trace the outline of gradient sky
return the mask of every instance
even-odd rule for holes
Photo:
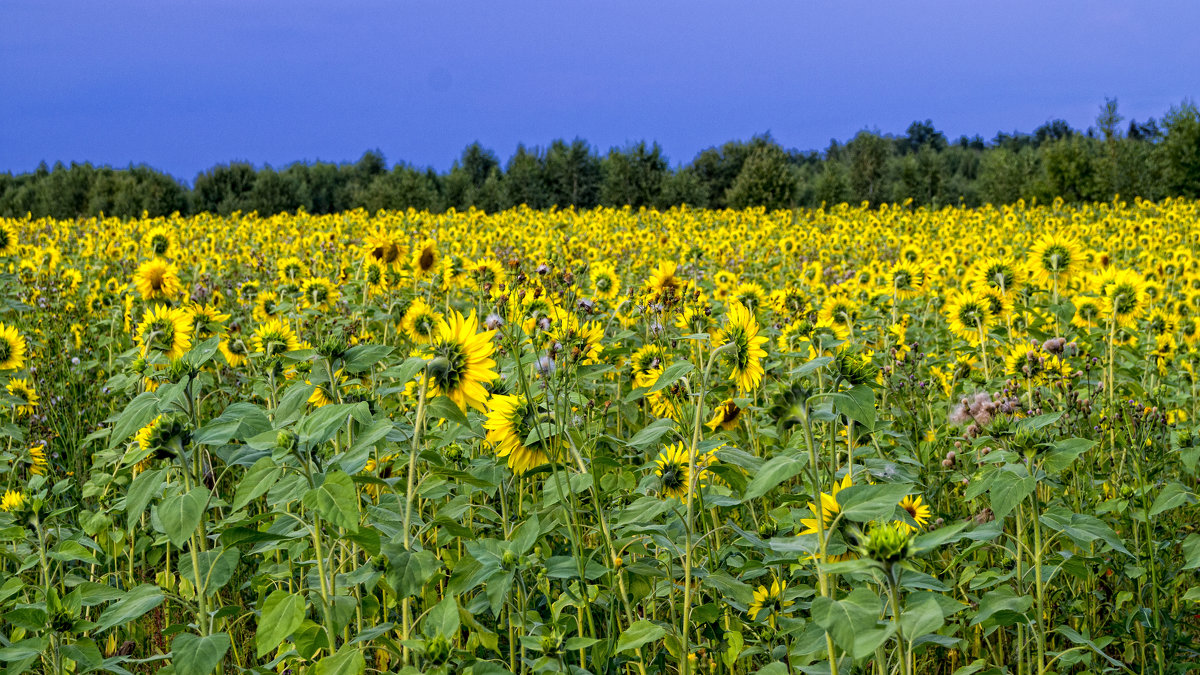
[[[30,171],[40,162],[146,163],[188,181],[206,167],[236,159],[279,167],[298,160],[354,161],[367,149],[379,148],[387,159],[446,170],[469,142],[477,140],[506,160],[519,142],[541,146],[556,138],[583,137],[602,151],[642,139],[658,141],[673,164],[690,161],[703,148],[768,130],[785,147],[821,149],[866,127],[900,134],[912,120],[930,118],[947,136],[1033,129],[1049,119],[1062,118],[1079,128],[1091,125],[1105,96],[1116,96],[1126,118],[1157,117],[1186,97],[1200,96],[1200,3],[1193,0],[1132,2],[1096,0],[1074,2],[953,0],[934,2],[787,1],[737,2],[618,0],[377,2],[285,0],[184,0],[108,1],[0,0],[0,171]]]

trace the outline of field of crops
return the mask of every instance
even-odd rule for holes
[[[4,310],[0,317],[3,404],[0,523],[0,660],[4,673],[459,673],[758,674],[1187,673],[1200,667],[1200,556],[1196,366],[1200,359],[1200,202],[1137,202],[1065,207],[1061,203],[984,209],[836,208],[812,211],[534,211],[199,217],[131,220],[0,220]]]

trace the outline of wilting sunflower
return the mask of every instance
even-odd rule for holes
[[[157,305],[144,312],[142,320],[137,329],[137,339],[144,355],[151,350],[159,352],[169,361],[180,357],[191,348],[193,327],[191,315],[186,309],[168,307],[164,305]]]
[[[775,627],[777,617],[783,614],[786,609],[794,605],[794,601],[784,599],[786,585],[778,579],[774,579],[769,586],[761,585],[756,588],[753,594],[753,600],[747,610],[751,618],[761,621],[766,621],[771,627]]]
[[[947,302],[945,310],[947,315],[951,332],[962,339],[973,345],[980,345],[981,333],[986,334],[992,324],[993,318],[988,300],[983,295],[969,291],[959,293]]]
[[[11,220],[4,219],[0,219],[0,256],[7,257],[15,254],[19,251],[18,240],[18,233]]]
[[[689,488],[690,466],[688,451],[682,443],[676,443],[663,448],[655,462],[656,466],[655,475],[659,477],[661,494],[665,497],[683,500],[686,496]]]
[[[1108,268],[1096,279],[1095,286],[1101,293],[1104,301],[1101,318],[1104,322],[1113,321],[1118,327],[1132,328],[1139,316],[1144,313],[1149,303],[1146,291],[1147,283],[1141,275],[1131,270]]]
[[[24,366],[28,349],[25,338],[13,327],[0,322],[0,370],[16,370]]]
[[[1060,290],[1066,288],[1070,282],[1081,274],[1084,261],[1080,246],[1073,238],[1057,233],[1048,233],[1040,238],[1030,250],[1029,254],[1031,271],[1037,280],[1046,285],[1053,285]]]
[[[170,300],[179,295],[182,290],[182,284],[175,265],[163,259],[157,258],[142,263],[134,275],[134,282],[143,300],[151,301],[164,300]]]
[[[437,247],[437,242],[431,239],[423,242],[421,246],[414,251],[412,262],[412,267],[415,274],[422,275],[427,275],[433,273],[437,268],[440,257]]]
[[[738,301],[729,306],[725,325],[712,342],[717,347],[731,342],[735,346],[727,351],[725,358],[732,365],[730,378],[742,392],[750,392],[758,386],[764,373],[761,361],[767,354],[763,347],[769,338],[759,335],[759,326],[752,311]]]
[[[401,327],[413,342],[420,344],[428,344],[436,337],[439,325],[442,320],[441,315],[431,308],[422,299],[416,298],[409,307],[401,322]]]
[[[254,352],[271,356],[275,356],[300,349],[301,342],[288,324],[280,318],[271,318],[264,322],[256,329],[251,341],[251,347]]]
[[[919,528],[924,528],[930,520],[931,514],[931,509],[929,505],[924,503],[922,496],[918,495],[914,496],[910,495],[904,497],[899,503],[900,508],[905,510],[915,523],[915,527],[911,524],[901,520],[901,523],[913,531]]]
[[[476,332],[478,324],[474,314],[467,317],[455,311],[448,319],[439,321],[437,336],[430,346],[431,357],[427,370],[433,395],[444,394],[464,410],[469,406],[484,412],[488,392],[484,385],[496,379],[495,362],[491,357],[494,351],[492,339],[496,331]]]
[[[484,426],[487,431],[486,440],[495,450],[498,457],[506,458],[508,467],[517,475],[522,475],[548,462],[549,458],[544,448],[536,440],[534,445],[525,445],[525,441],[533,430],[537,415],[534,407],[521,395],[495,395],[488,402],[488,409]]]
[[[39,402],[39,398],[33,385],[28,379],[22,378],[12,378],[6,386],[8,393],[15,397],[21,399],[22,403],[18,403],[16,407],[17,416],[24,417],[32,415]]]
[[[737,426],[742,410],[732,399],[727,399],[717,406],[713,418],[705,424],[710,430],[715,431],[719,428],[725,431],[731,430]]]

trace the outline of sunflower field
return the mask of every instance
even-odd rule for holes
[[[3,389],[0,524],[0,673],[313,673],[875,674],[1195,673],[1200,666],[1200,443],[1196,373],[1200,357],[1200,202],[1117,201],[1069,208],[1060,203],[977,208],[839,207],[797,211],[597,210],[415,212],[0,220],[0,385]]]

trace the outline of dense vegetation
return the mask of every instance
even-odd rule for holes
[[[368,151],[356,164],[297,163],[280,170],[240,162],[217,166],[196,176],[190,188],[172,177],[143,166],[118,169],[80,164],[45,166],[23,175],[0,174],[0,215],[13,217],[154,216],[208,212],[228,215],[235,212],[331,214],[351,209],[483,210],[490,213],[525,204],[531,208],[621,206],[666,208],[686,204],[695,208],[806,207],[842,203],[911,203],[921,206],[1008,204],[1022,200],[1047,203],[1059,197],[1070,203],[1109,200],[1116,194],[1128,198],[1200,197],[1200,111],[1188,101],[1168,111],[1161,120],[1125,121],[1112,99],[1103,106],[1094,126],[1082,132],[1057,119],[1029,133],[999,133],[989,142],[978,136],[950,141],[929,122],[914,122],[901,137],[864,130],[846,143],[832,142],[824,152],[786,150],[766,135],[701,151],[690,163],[673,168],[656,144],[639,143],[600,154],[583,140],[555,141],[545,148],[520,147],[506,163],[478,144],[469,145],[450,171],[442,174],[401,163],[389,168],[381,153]]]
[[[0,571],[0,665],[5,673],[291,673],[295,675],[573,673],[972,675],[1091,673],[1182,675],[1200,668],[1200,444],[1196,371],[1200,361],[1200,201],[1175,199],[971,208],[836,207],[816,210],[653,210],[405,212],[82,219],[0,219],[0,410]]]

